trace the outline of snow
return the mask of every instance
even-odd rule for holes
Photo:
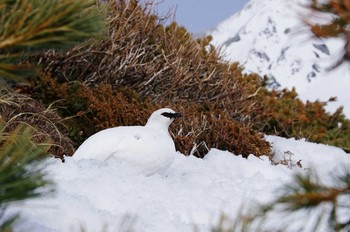
[[[172,109],[166,108],[162,108],[152,113],[145,126],[123,126],[105,129],[89,137],[77,150],[73,156],[76,159],[95,159],[103,161],[107,161],[113,159],[126,161],[135,166],[141,171],[147,175],[151,175],[166,169],[171,165],[175,157],[175,145],[168,131],[169,125],[178,117],[182,117],[181,113],[176,113]]]
[[[296,88],[297,92],[302,100],[317,100],[326,101],[332,97],[337,97],[337,102],[329,103],[326,109],[332,113],[339,107],[344,106],[344,114],[350,119],[350,96],[348,92],[350,84],[350,69],[349,64],[344,64],[334,71],[328,71],[337,61],[341,56],[345,42],[344,38],[320,39],[314,38],[307,27],[302,23],[304,17],[313,22],[327,22],[333,16],[327,15],[318,15],[305,10],[303,6],[308,0],[250,0],[242,10],[223,21],[214,29],[206,33],[212,35],[214,45],[223,48],[225,52],[225,59],[232,62],[240,62],[244,67],[246,73],[256,73],[270,77],[270,86],[276,88]]]
[[[314,170],[325,179],[341,167],[350,167],[350,155],[338,148],[320,144],[310,143],[303,140],[287,139],[274,136],[267,136],[267,140],[271,142],[275,153],[275,161],[282,160],[288,153],[294,165],[301,159],[302,169],[295,165],[291,169],[284,165],[272,165],[267,157],[258,158],[251,155],[246,159],[226,151],[211,149],[208,155],[202,160],[192,156],[187,157],[178,153],[173,163],[166,171],[149,176],[145,175],[133,166],[126,162],[112,160],[104,161],[91,159],[79,160],[67,157],[65,164],[53,159],[47,160],[45,169],[49,176],[55,183],[56,191],[38,199],[29,200],[17,205],[13,205],[7,210],[8,214],[20,212],[21,218],[16,226],[16,231],[77,231],[82,228],[86,231],[124,231],[131,227],[135,231],[170,231],[200,231],[208,231],[218,223],[220,216],[224,213],[229,218],[233,218],[242,207],[248,211],[255,203],[266,203],[274,199],[282,185],[291,181],[293,174],[300,172],[305,173]],[[271,217],[269,226],[281,225],[281,215],[276,215]],[[297,231],[301,228],[294,226],[285,231]],[[304,225],[298,225],[307,227],[307,223],[302,220]]]

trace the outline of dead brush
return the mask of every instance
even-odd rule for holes
[[[121,126],[141,125],[145,124],[150,114],[157,109],[157,105],[141,100],[133,89],[121,89],[115,90],[110,85],[101,83],[98,87],[89,87],[79,82],[74,82],[59,84],[55,82],[51,75],[42,74],[40,78],[41,82],[41,90],[45,95],[45,100],[52,101],[55,97],[62,100],[56,103],[59,107],[60,113],[66,117],[65,125],[67,125],[71,137],[79,144],[83,142],[89,136],[103,129],[112,127]]]
[[[38,57],[43,70],[36,83],[35,95],[48,103],[64,98],[64,117],[73,117],[74,123],[69,123],[69,127],[75,141],[79,143],[98,130],[113,126],[124,125],[142,125],[152,111],[162,106],[169,106],[187,115],[182,129],[174,132],[178,149],[185,154],[194,154],[202,158],[211,147],[229,150],[238,154],[270,155],[269,145],[259,133],[253,130],[251,120],[260,117],[262,108],[256,96],[262,87],[258,75],[243,75],[239,64],[230,64],[222,61],[220,52],[210,44],[211,38],[195,39],[183,28],[174,23],[166,27],[163,26],[164,20],[152,14],[152,9],[134,0],[128,1],[109,1],[105,6],[109,30],[107,38],[101,41],[95,40],[76,47],[65,53],[58,53],[52,50]]]
[[[227,150],[232,152],[237,155],[241,155],[247,157],[252,154],[256,156],[261,156],[265,155],[271,157],[270,144],[264,140],[262,134],[253,130],[251,125],[240,122],[234,119],[227,113],[214,107],[209,109],[204,105],[197,104],[193,103],[183,102],[180,104],[175,104],[176,110],[182,112],[184,116],[182,121],[176,121],[171,125],[171,129],[174,133],[175,144],[176,144],[178,150],[187,155],[194,155],[201,158],[205,156],[211,148],[217,148],[221,150]]]
[[[80,81],[88,86],[96,86],[102,83],[111,85],[114,89],[128,87],[138,92],[142,97],[146,97],[155,102],[170,99],[175,102],[185,99],[200,102],[209,102],[213,104],[219,104],[223,110],[230,111],[231,115],[238,120],[246,119],[258,107],[252,96],[260,87],[255,83],[259,78],[253,75],[247,78],[251,82],[244,80],[240,67],[236,64],[229,64],[222,61],[220,51],[216,50],[210,43],[211,38],[195,39],[183,28],[174,23],[165,28],[162,23],[166,19],[160,19],[156,16],[151,14],[151,10],[148,5],[142,6],[137,1],[131,0],[129,1],[109,1],[107,6],[109,29],[109,36],[104,41],[93,41],[88,44],[78,46],[66,53],[48,52],[40,57],[40,60],[45,72],[49,72],[60,82]]]
[[[265,131],[263,133],[277,135],[288,138],[293,137],[298,139],[305,138],[310,141],[337,146],[348,152],[350,145],[350,121],[345,116],[342,111],[342,108],[338,108],[334,113],[327,112],[324,107],[329,102],[321,102],[319,101],[303,103],[297,96],[295,89],[289,90],[285,89],[282,91],[270,91],[264,90],[259,92],[256,98],[264,108],[259,118],[253,118],[254,128],[259,131]]]
[[[20,123],[24,123],[35,129],[35,132],[33,136],[34,142],[40,144],[47,141],[51,141],[49,152],[56,157],[61,158],[65,155],[72,155],[74,150],[73,142],[69,139],[62,120],[57,113],[52,107],[45,108],[41,103],[27,96],[14,93],[4,89],[0,89],[0,120],[6,123],[5,124],[2,133],[8,133],[14,130]]]
[[[278,155],[282,159],[278,161],[273,161],[271,162],[275,165],[281,164],[286,166],[290,169],[292,169],[296,167],[302,168],[302,160],[295,161],[291,158],[295,155],[290,151],[284,151],[283,153],[281,152],[278,154],[274,154],[274,156]]]
[[[257,156],[265,155],[270,156],[270,146],[263,138],[261,134],[253,130],[251,125],[246,125],[233,119],[230,115],[211,105],[197,103],[185,101],[179,102],[164,101],[157,103],[148,101],[140,97],[134,90],[126,88],[114,90],[109,84],[101,84],[96,87],[87,87],[86,85],[74,83],[70,85],[62,84],[53,86],[45,91],[53,95],[58,95],[64,100],[60,102],[65,106],[63,113],[68,114],[72,116],[66,123],[73,137],[78,144],[82,143],[87,137],[100,130],[107,128],[124,125],[145,125],[150,114],[157,109],[165,107],[170,107],[177,111],[181,112],[184,116],[182,120],[176,120],[171,126],[170,131],[175,141],[177,150],[186,155],[194,155],[198,157],[204,157],[210,148],[216,148],[229,151],[246,156],[253,154]],[[54,84],[49,76],[43,76],[42,81],[43,84],[47,83]],[[51,95],[47,95],[50,100]],[[75,112],[74,116],[71,112]]]
[[[206,154],[208,148],[226,149],[245,156],[251,153],[256,155],[269,154],[268,144],[258,132],[286,137],[307,138],[312,141],[336,145],[349,152],[350,136],[350,123],[339,110],[332,115],[325,112],[323,103],[317,102],[304,104],[297,96],[296,91],[267,91],[256,74],[244,75],[239,65],[222,61],[220,51],[210,45],[210,37],[195,39],[183,28],[174,23],[166,27],[162,25],[165,19],[152,14],[152,9],[146,4],[142,5],[137,1],[110,1],[104,7],[109,35],[103,40],[94,40],[76,47],[65,53],[59,53],[52,50],[37,57],[41,64],[43,71],[35,84],[34,96],[48,103],[63,99],[61,112],[64,117],[74,117],[69,126],[71,138],[79,144],[90,135],[98,130],[119,125],[137,125],[144,124],[147,116],[155,109],[161,106],[168,106],[186,114],[182,128],[174,133],[179,150],[185,154],[194,154],[201,157]]]

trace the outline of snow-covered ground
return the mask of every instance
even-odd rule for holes
[[[350,168],[350,155],[335,147],[272,136],[268,136],[267,140],[271,142],[276,155],[275,159],[291,158],[294,164],[301,160],[302,169],[296,166],[291,169],[283,165],[272,166],[267,157],[259,158],[252,156],[246,159],[228,152],[212,149],[204,159],[183,156],[179,154],[170,168],[163,173],[147,176],[137,172],[133,167],[125,163],[115,161],[107,162],[95,160],[76,160],[72,158],[67,158],[65,163],[55,160],[49,160],[46,169],[48,176],[56,183],[56,192],[41,198],[14,205],[7,209],[7,214],[21,212],[21,219],[16,226],[16,231],[30,231],[34,232],[57,231],[78,231],[82,228],[86,231],[126,231],[130,226],[135,231],[155,232],[190,231],[210,231],[211,227],[217,224],[220,215],[224,213],[230,218],[234,218],[242,205],[246,210],[254,203],[267,203],[275,198],[281,186],[291,181],[293,174],[300,172],[307,173],[311,168],[316,171],[323,181],[329,181],[329,176],[345,167]],[[271,221],[278,221],[286,231],[299,231],[303,228],[307,228],[309,221],[304,218],[301,225],[286,222],[281,215],[276,215]],[[274,226],[279,225],[274,222]]]

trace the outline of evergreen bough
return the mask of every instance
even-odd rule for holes
[[[344,167],[341,172],[334,174],[332,179],[331,184],[324,184],[314,171],[316,170],[311,170],[305,174],[295,174],[292,183],[287,183],[281,187],[281,193],[271,202],[252,209],[245,210],[241,209],[233,220],[230,219],[223,214],[217,226],[211,229],[212,232],[233,232],[266,231],[272,225],[267,223],[271,217],[275,218],[279,216],[279,225],[275,225],[274,231],[290,231],[287,229],[297,223],[303,222],[302,228],[298,228],[302,231],[308,226],[308,231],[323,231],[322,229],[329,231],[350,231],[350,171],[349,167]]]
[[[57,49],[68,48],[93,36],[100,32],[103,27],[103,24],[99,14],[94,0],[57,0],[53,1],[31,0],[0,0],[0,76],[5,77],[15,77],[22,76],[27,73],[30,66],[24,63],[18,64],[20,57],[22,63],[25,56],[36,54],[38,52],[52,48]]]
[[[37,145],[32,140],[34,129],[25,124],[20,124],[12,133],[3,133],[6,126],[5,122],[0,122],[0,231],[8,231],[17,218],[17,216],[13,216],[9,218],[4,218],[4,213],[7,206],[11,203],[26,199],[40,196],[40,195],[46,191],[39,191],[42,187],[47,186],[49,182],[44,175],[39,157],[45,154],[49,145]]]

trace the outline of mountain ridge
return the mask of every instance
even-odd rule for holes
[[[347,93],[350,85],[349,65],[345,64],[333,71],[326,70],[335,64],[344,46],[343,38],[329,39],[322,39],[314,38],[302,20],[306,16],[311,16],[309,11],[302,7],[308,1],[294,0],[251,0],[238,12],[217,25],[214,29],[206,32],[214,38],[212,42],[215,46],[223,48],[225,59],[232,62],[238,62],[243,65],[247,74],[252,72],[268,77],[270,88],[291,88],[295,87],[301,99],[305,101],[310,100],[317,100],[326,101],[330,98],[336,96],[339,101],[328,103],[327,110],[333,111],[340,106],[344,106],[344,113],[350,118],[350,98]]]

